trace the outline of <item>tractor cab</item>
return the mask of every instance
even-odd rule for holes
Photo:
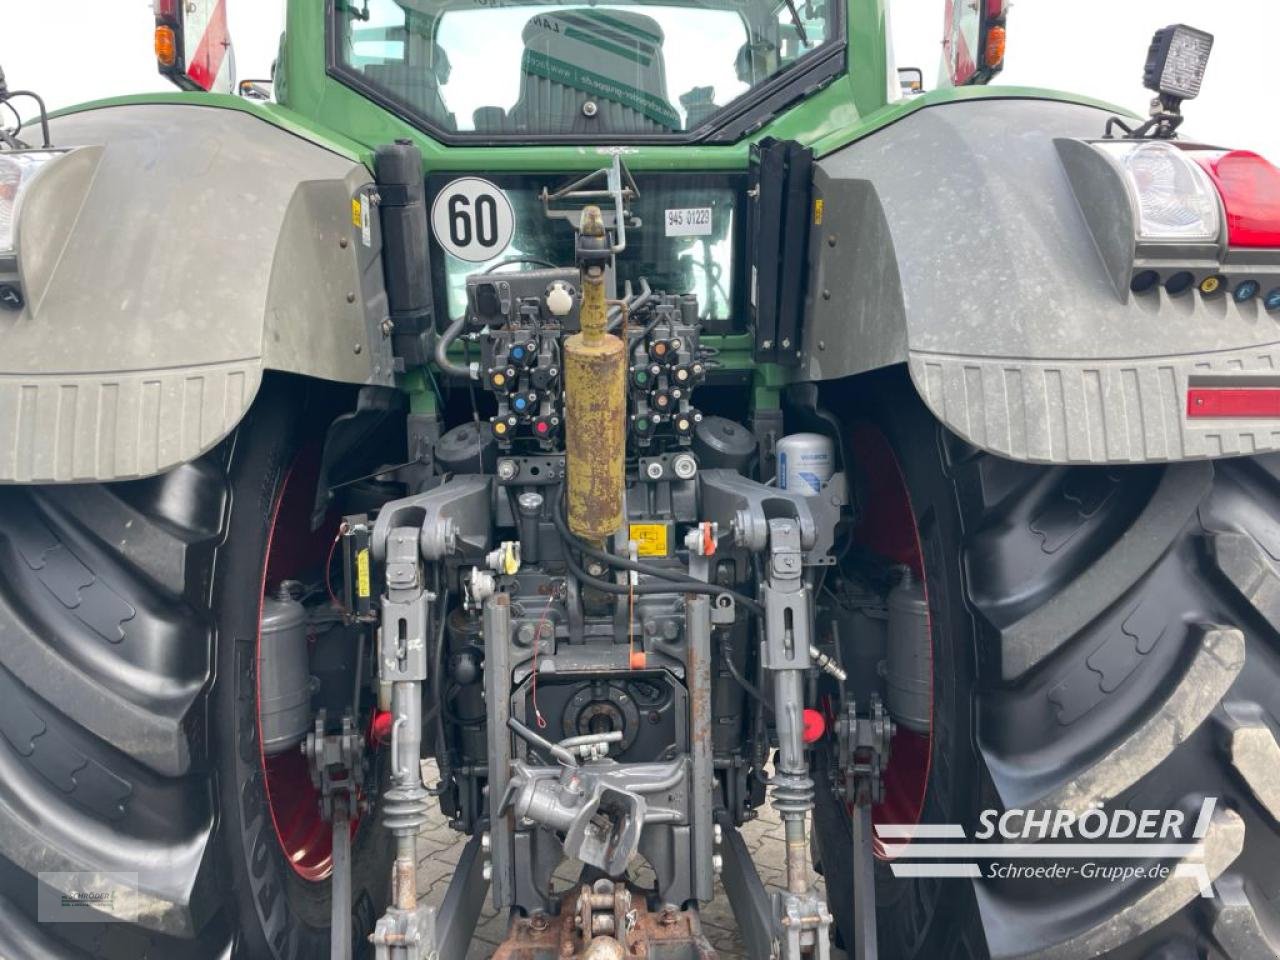
[[[604,2],[465,2],[461,0],[341,0],[325,5],[289,2],[273,97],[292,111],[363,142],[370,120],[369,101],[418,134],[442,145],[668,143],[742,144],[751,134],[784,119],[815,132],[837,129],[847,104],[864,116],[904,96],[892,67],[889,0],[608,0]],[[223,0],[156,0],[156,52],[159,70],[182,89],[227,92],[235,88],[234,62]],[[939,11],[943,53],[938,86],[988,83],[1003,65],[1005,0],[976,3],[946,0]],[[242,85],[244,96],[261,99],[264,85],[256,80]]]

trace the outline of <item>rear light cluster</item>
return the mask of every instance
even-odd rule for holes
[[[1269,312],[1280,313],[1280,171],[1254,152],[1187,148],[1163,140],[1116,140],[1094,144],[1120,170],[1134,210],[1138,260],[1129,287],[1137,295],[1164,289],[1171,297],[1196,292],[1206,298],[1230,297],[1241,306],[1258,300]],[[1252,251],[1260,249],[1277,250],[1277,257],[1260,260]],[[1168,268],[1160,268],[1159,261],[1169,261]]]

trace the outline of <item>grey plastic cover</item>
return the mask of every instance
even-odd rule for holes
[[[394,382],[389,341],[380,329],[386,311],[375,209],[367,235],[352,216],[370,192],[370,173],[359,163],[238,110],[172,104],[117,106],[72,114],[53,121],[54,145],[72,149],[33,178],[18,207],[16,262],[0,257],[0,282],[18,284],[26,306],[0,311],[0,482],[73,482],[118,480],[152,475],[201,455],[229,433],[248,409],[267,369],[356,384]]]
[[[1274,385],[1280,365],[1280,317],[1269,315],[1258,299],[1240,306],[1229,297],[1169,296],[1163,289],[1137,297],[1116,286],[1115,256],[1089,226],[1064,163],[1063,139],[1100,138],[1108,113],[1084,105],[1024,99],[962,101],[926,108],[819,161],[814,185],[822,213],[812,239],[811,310],[804,336],[806,370],[814,379],[831,379],[906,361],[920,395],[936,416],[961,437],[990,451],[1018,460],[1069,463],[1165,461],[1280,450],[1280,421],[1186,418],[1187,389],[1196,384]],[[1122,202],[1113,211],[1125,230],[1132,214]]]

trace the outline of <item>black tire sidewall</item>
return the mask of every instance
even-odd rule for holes
[[[215,680],[210,700],[211,754],[219,810],[218,839],[224,873],[219,882],[237,917],[237,956],[291,960],[328,955],[329,881],[307,882],[296,874],[279,845],[269,805],[261,762],[257,716],[257,646],[263,573],[275,507],[300,446],[301,391],[293,384],[265,389],[231,441],[227,532],[215,562],[211,605],[215,623]],[[353,934],[359,956],[366,937],[384,907],[389,879],[390,839],[372,814],[363,817],[352,843]]]

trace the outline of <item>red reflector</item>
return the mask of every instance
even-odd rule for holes
[[[153,9],[156,18],[176,22],[178,17],[178,5],[181,0],[154,0]]]
[[[822,737],[825,732],[826,726],[823,715],[815,709],[807,708],[803,712],[802,738],[805,743],[813,743]]]
[[[1189,388],[1187,396],[1187,414],[1189,418],[1280,418],[1280,388]]]
[[[1210,176],[1222,198],[1227,215],[1229,244],[1235,247],[1280,247],[1280,170],[1258,154],[1248,151],[1234,151],[1223,153],[1195,150],[1189,154]]]
[[[997,20],[1003,16],[1005,12],[1005,4],[1006,0],[987,0],[987,16],[992,21]]]

